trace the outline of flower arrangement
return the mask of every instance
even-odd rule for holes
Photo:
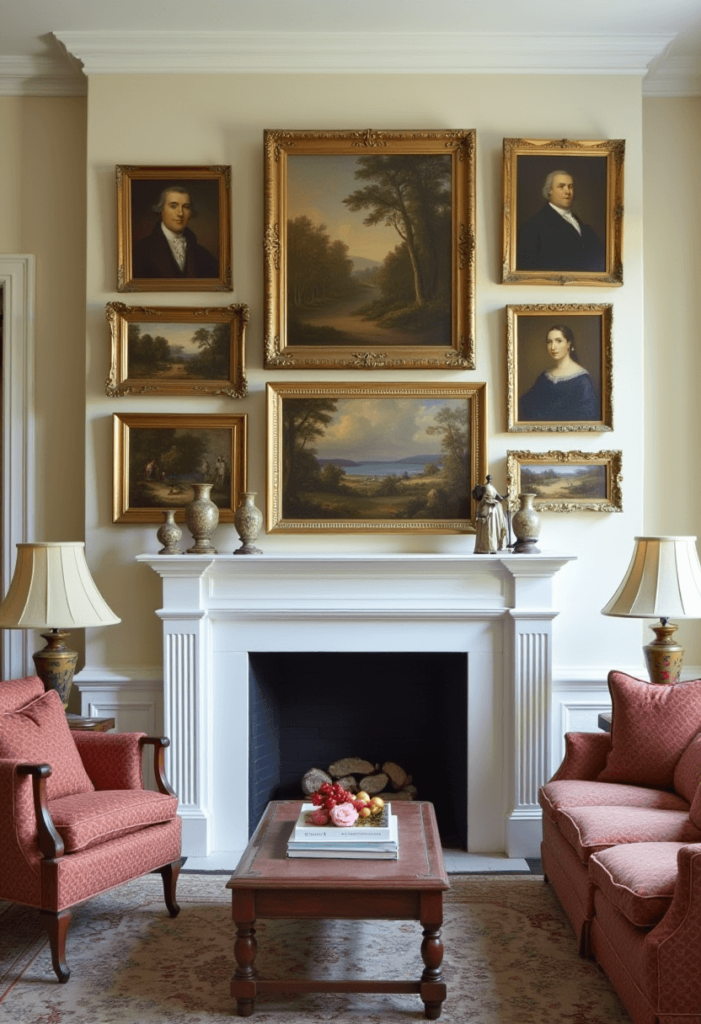
[[[323,826],[330,823],[338,827],[350,827],[361,821],[381,812],[385,801],[379,797],[370,798],[364,791],[354,795],[339,784],[324,782],[311,798],[314,808],[309,817],[312,824]]]

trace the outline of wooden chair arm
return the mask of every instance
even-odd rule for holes
[[[64,853],[64,844],[53,823],[48,807],[46,792],[46,780],[51,774],[52,768],[47,764],[26,764],[17,764],[17,771],[19,775],[28,775],[32,776],[34,805],[37,825],[39,847],[44,859],[56,859],[62,857]]]
[[[165,776],[164,759],[164,751],[170,744],[170,739],[166,737],[142,737],[140,740],[141,745],[154,745],[154,759],[153,763],[156,782],[158,786],[159,792],[172,796],[177,796]]]

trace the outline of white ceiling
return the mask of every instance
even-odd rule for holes
[[[208,71],[375,71],[634,74],[645,75],[644,92],[662,95],[701,94],[701,0],[581,0],[560,5],[554,0],[0,0],[0,93],[67,94],[86,88],[81,62],[87,74],[172,71],[204,73]]]

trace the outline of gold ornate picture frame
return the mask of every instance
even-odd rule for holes
[[[213,483],[210,498],[219,507],[219,522],[232,522],[240,496],[247,488],[247,416],[208,414],[135,414],[115,413],[113,417],[114,454],[113,459],[113,523],[161,523],[163,509],[175,509],[178,522],[184,520],[184,508],[194,497],[193,482]]]
[[[507,490],[510,509],[518,509],[518,494],[523,493],[535,493],[534,507],[539,511],[568,512],[584,511],[605,512],[622,512],[622,452],[617,450],[595,452],[573,451],[553,451],[538,453],[526,451],[507,451]]]
[[[623,284],[623,188],[625,140],[541,140],[504,138],[503,143],[503,254],[502,279],[503,283],[617,286]]]
[[[265,369],[475,369],[475,130],[383,131],[320,131],[266,130],[265,135]]]
[[[116,169],[118,259],[117,292],[182,292],[229,291],[233,290],[231,260],[231,169],[227,166],[142,166],[118,165]]]
[[[532,304],[506,306],[507,378],[507,401],[508,431],[513,432],[565,432],[610,431],[613,427],[613,374],[612,341],[613,307],[609,304]]]
[[[157,307],[129,306],[120,302],[110,302],[104,307],[111,334],[111,354],[110,371],[105,383],[106,394],[112,398],[132,394],[224,395],[233,398],[244,398],[248,392],[245,368],[245,331],[249,318],[248,305],[235,303],[226,307]]]
[[[416,384],[347,382],[268,384],[267,532],[376,532],[469,533],[475,531],[473,489],[487,474],[486,429],[486,385],[482,383],[426,383]]]

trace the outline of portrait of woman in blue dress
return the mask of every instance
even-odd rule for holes
[[[574,332],[567,325],[552,325],[547,332],[545,344],[552,365],[539,375],[532,386],[518,401],[518,417],[521,422],[560,421],[598,421],[601,417],[601,402],[588,371],[577,361]]]

